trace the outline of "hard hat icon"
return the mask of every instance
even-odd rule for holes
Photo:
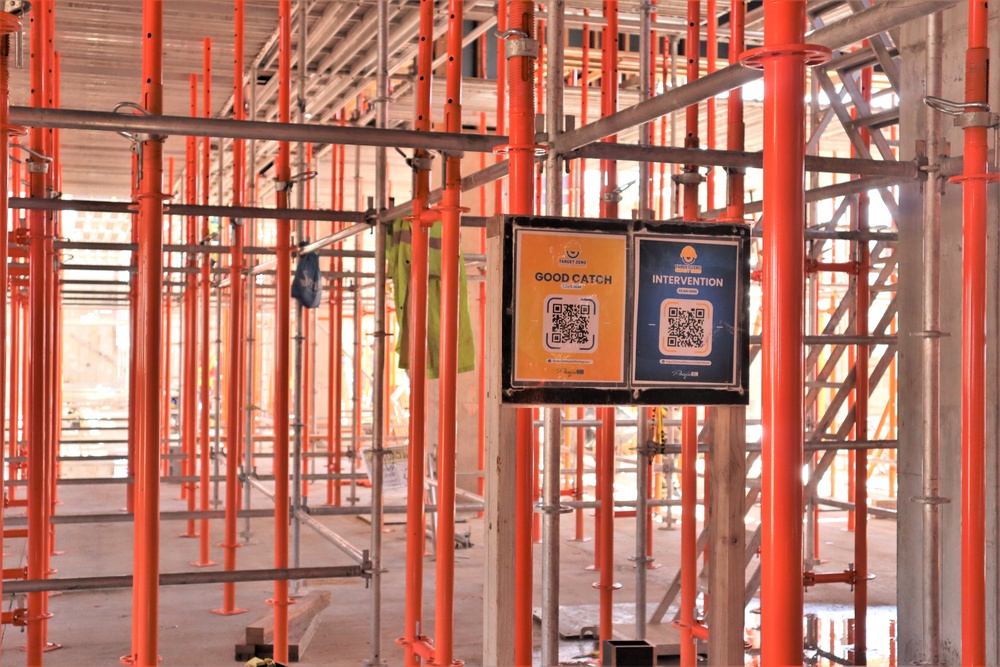
[[[697,254],[695,250],[692,246],[688,245],[683,248],[680,255],[681,259],[687,264],[693,263],[697,258]]]

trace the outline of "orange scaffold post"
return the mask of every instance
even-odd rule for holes
[[[763,366],[765,377],[762,400],[763,430],[761,640],[763,665],[798,665],[802,663],[803,564],[802,553],[803,491],[801,473],[803,462],[804,367],[803,352],[804,307],[804,258],[805,67],[830,59],[829,49],[803,44],[806,23],[805,0],[764,0],[764,46],[747,52],[742,59],[744,65],[763,68],[765,86],[763,160],[764,171]]]
[[[966,52],[965,109],[972,112],[964,124],[964,173],[955,179],[963,185],[962,425],[962,553],[961,572],[962,594],[962,665],[986,665],[985,492],[985,396],[987,276],[987,184],[997,176],[988,172],[988,126],[993,123],[989,113],[988,95],[989,91],[988,0],[968,0],[968,47]]]
[[[697,501],[698,415],[696,406],[686,406],[682,408],[681,533],[681,592],[680,615],[681,643],[681,664],[686,667],[693,667],[697,661],[695,627],[697,623],[695,612],[697,601],[697,576],[698,570],[696,510]],[[686,71],[688,84],[700,76],[700,0],[687,0],[687,30],[685,43]],[[693,221],[699,219],[699,186],[702,180],[696,165],[686,165],[678,178],[683,185],[683,219]],[[699,112],[698,105],[692,105],[686,108],[686,129],[685,148],[698,148]]]
[[[338,275],[342,272],[343,260],[339,256],[330,258],[330,269],[335,275],[330,288],[329,307],[330,328],[328,362],[329,391],[328,396],[327,445],[327,474],[335,474],[340,472],[340,456],[342,449],[342,434],[343,358],[342,354],[343,340],[343,280]],[[334,145],[331,149],[331,209],[338,209],[338,196],[343,186],[339,183],[338,156],[342,147]],[[341,479],[328,479],[326,504],[331,506],[340,504]],[[333,223],[333,232],[342,230],[342,223]]]
[[[432,651],[429,640],[421,634],[423,618],[423,563],[426,541],[424,502],[426,402],[426,386],[428,257],[428,227],[425,223],[430,185],[431,155],[425,150],[415,152],[413,163],[415,175],[411,233],[411,257],[408,299],[409,335],[409,422],[406,557],[405,604],[405,624],[403,637],[398,641],[404,648],[404,666],[420,665],[421,658],[430,658]],[[433,51],[434,0],[420,0],[420,14],[414,130],[427,132],[431,129],[431,91]]]
[[[594,586],[599,590],[599,636],[602,641],[601,646],[602,660],[604,641],[612,639],[613,621],[613,592],[621,585],[614,582],[614,520],[615,516],[614,493],[615,458],[615,408],[598,408],[601,424],[596,465],[598,469],[597,492],[599,503],[597,530],[595,534],[595,562],[600,568],[600,579]],[[606,19],[602,41],[601,117],[609,116],[617,112],[619,99],[619,41],[618,0],[604,0],[603,13]],[[618,218],[621,190],[618,185],[617,165],[614,160],[600,160],[602,179],[600,211],[603,218]],[[601,141],[614,142],[618,136],[612,135]]]
[[[145,138],[141,145],[141,177],[138,190],[139,261],[138,272],[139,320],[137,330],[139,374],[143,381],[136,385],[141,395],[139,406],[140,419],[136,445],[136,520],[134,546],[133,614],[136,618],[133,664],[143,667],[156,667],[158,660],[159,513],[160,488],[159,473],[159,439],[160,431],[158,403],[162,314],[163,209],[162,166],[163,137],[154,135]],[[143,0],[143,89],[142,107],[151,115],[163,115],[162,59],[163,55],[163,0]]]
[[[274,388],[274,462],[275,490],[274,567],[278,569],[288,568],[289,559],[289,447],[290,323],[291,257],[291,220],[277,219],[276,255],[277,264],[276,270]],[[290,123],[291,45],[291,0],[279,0],[279,122]],[[274,661],[284,663],[288,661],[288,607],[292,602],[289,598],[287,581],[275,580],[273,598],[268,601],[274,606]],[[279,143],[279,152],[276,164],[276,196],[278,208],[288,208],[288,187],[290,183],[290,143],[283,141]]]
[[[233,572],[236,568],[236,550],[239,545],[237,535],[237,512],[239,508],[240,483],[238,479],[239,445],[242,439],[242,417],[240,407],[246,394],[242,374],[234,369],[240,369],[243,357],[243,335],[246,328],[242,320],[244,296],[244,282],[241,274],[244,262],[244,226],[242,220],[233,219],[229,283],[231,306],[231,317],[227,352],[230,375],[226,388],[226,469],[224,535],[221,546],[224,550],[223,568]],[[234,120],[245,120],[244,93],[244,42],[245,0],[234,0],[234,79],[233,100]],[[242,206],[245,201],[245,140],[233,139],[233,206]],[[223,583],[223,604],[214,613],[225,615],[239,614],[247,610],[235,607],[235,583]]]
[[[442,667],[463,664],[453,658],[455,513],[457,431],[456,396],[459,317],[459,279],[461,196],[461,156],[449,153],[445,158],[444,192],[440,209],[442,227],[441,275],[439,418],[438,471],[438,524],[436,548],[436,580],[434,656],[430,664]],[[446,102],[444,108],[445,131],[459,133],[462,129],[461,107],[462,77],[463,0],[448,0],[446,87]]]
[[[198,311],[197,302],[198,293],[197,288],[198,275],[197,254],[188,253],[188,272],[185,285],[183,319],[184,323],[182,373],[181,412],[183,463],[184,477],[191,478],[196,474],[195,459],[196,450],[198,397],[196,389],[197,377],[197,347],[198,343],[197,326]],[[197,138],[188,136],[186,150],[186,200],[189,205],[197,204],[198,174]],[[186,218],[186,242],[191,248],[197,244],[197,218],[189,214]],[[181,497],[186,498],[188,511],[195,511],[195,483],[186,481],[181,486]],[[190,112],[192,117],[197,117],[197,75],[190,74]],[[197,538],[194,520],[188,520],[186,532],[180,537]]]
[[[508,127],[510,144],[497,150],[509,156],[509,170],[507,212],[512,215],[530,215],[534,212],[535,127],[534,68],[537,49],[535,38],[535,9],[533,0],[508,0],[506,29],[500,33],[505,39],[506,73],[509,95]],[[517,414],[517,445],[515,459],[515,578],[518,584],[515,594],[515,613],[514,660],[518,667],[531,666],[532,650],[532,513],[532,439],[533,421],[531,408],[519,408]],[[519,49],[511,48],[513,40],[518,40]]]
[[[209,254],[202,254],[199,281],[199,303],[201,315],[199,326],[199,419],[199,504],[201,511],[210,511],[210,414],[209,407],[210,367],[209,362],[211,262]],[[211,115],[211,38],[205,38],[203,44],[204,71],[203,76],[203,116],[208,119]],[[201,200],[203,205],[209,205],[210,173],[210,138],[204,136],[202,140],[201,181]],[[199,560],[191,565],[202,567],[217,565],[210,559],[210,523],[208,519],[201,519],[199,529]],[[209,216],[202,216],[199,243],[206,243],[209,235]],[[235,330],[235,311],[232,316],[234,323],[230,328]]]
[[[44,211],[30,211],[28,215],[29,235],[29,352],[30,364],[26,376],[26,404],[29,408],[25,424],[28,446],[28,478],[27,501],[28,528],[27,555],[27,575],[29,579],[46,579],[49,574],[49,519],[51,492],[48,476],[52,402],[49,367],[52,362],[52,340],[48,338],[51,320],[52,244],[51,216]],[[46,31],[46,22],[52,17],[46,12],[48,0],[37,2],[30,15],[31,39],[31,106],[45,107],[47,78],[45,74],[47,52],[43,47]],[[43,653],[47,647],[48,594],[42,592],[27,595],[27,663],[41,666]],[[29,191],[32,197],[47,197],[47,163],[34,155],[28,158]],[[30,135],[31,150],[37,155],[47,155],[46,132],[40,128],[32,128]]]
[[[11,34],[20,31],[21,21],[15,16],[6,12],[0,12],[0,142],[3,155],[0,159],[0,291],[4,291],[4,297],[0,302],[0,341],[4,342],[4,351],[0,353],[0,385],[7,377],[7,318],[9,309],[11,317],[11,356],[9,361],[12,371],[16,372],[18,361],[18,306],[8,294],[8,176],[9,154],[8,142],[13,130],[9,122],[9,58],[11,51]],[[12,372],[9,434],[12,442],[16,444],[18,429],[15,407],[17,403],[15,388],[18,380]],[[5,442],[2,428],[0,428],[0,469],[2,471]],[[6,384],[0,387],[0,421],[6,396]],[[2,475],[0,475],[0,501],[4,498]],[[3,512],[0,510],[0,535],[3,529]],[[0,570],[3,565],[3,556],[0,552]],[[14,187],[15,194],[19,188],[16,183]],[[2,581],[0,581],[0,595],[2,595]]]

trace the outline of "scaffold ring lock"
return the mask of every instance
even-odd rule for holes
[[[508,144],[494,147],[493,153],[498,156],[505,156],[509,155],[511,151],[524,150],[532,150],[535,156],[539,157],[547,155],[549,151],[549,146],[538,144],[530,144],[520,145]]]
[[[780,44],[760,47],[748,50],[740,55],[739,61],[742,66],[753,69],[763,69],[765,61],[773,58],[787,56],[804,56],[805,60],[804,65],[808,67],[813,67],[827,63],[832,59],[832,50],[824,46],[813,44]]]

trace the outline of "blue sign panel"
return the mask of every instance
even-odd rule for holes
[[[636,234],[635,239],[635,287],[632,373],[634,386],[672,386],[698,388],[733,388],[741,383],[740,353],[741,303],[741,243],[740,239],[692,235],[674,236]]]

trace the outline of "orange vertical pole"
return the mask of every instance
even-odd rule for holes
[[[855,568],[856,578],[854,586],[855,636],[854,646],[855,664],[865,666],[867,645],[866,619],[868,602],[867,574],[868,570],[868,548],[867,544],[868,506],[867,488],[868,450],[860,449],[855,452],[856,459],[853,474],[855,480]],[[867,344],[858,346],[855,367],[855,436],[858,441],[868,440],[869,359],[869,348]],[[859,336],[869,336],[869,317],[870,299],[869,274],[871,260],[868,239],[858,239],[858,270],[856,288],[856,331]],[[858,197],[856,228],[862,233],[869,229],[869,194],[863,191]],[[866,102],[871,101],[872,67],[861,70],[861,93]],[[870,135],[867,128],[861,128],[861,140],[866,146],[870,146]]]
[[[501,137],[507,132],[507,67],[505,63],[505,43],[503,39],[497,39],[496,75],[496,121],[495,133]],[[508,8],[508,0],[497,0],[497,33],[503,33],[507,30]],[[504,179],[498,179],[494,184],[494,213],[498,214],[503,211]],[[500,161],[500,155],[495,158]]]
[[[9,377],[8,381],[9,393],[8,419],[10,424],[9,429],[8,456],[12,458],[17,456],[20,438],[19,416],[22,349],[21,351],[21,303],[19,283],[10,282],[10,342]],[[7,263],[0,258],[0,278],[6,286],[8,284]],[[20,465],[9,463],[7,479],[16,479]],[[6,495],[8,502],[14,500],[15,486],[9,486]],[[9,107],[9,102],[5,105],[0,97],[0,114]],[[6,121],[0,115],[0,132],[2,132]],[[0,95],[10,87],[3,89],[3,79],[0,77]],[[3,68],[3,52],[0,50],[0,68]],[[0,247],[6,248],[7,244],[0,238]],[[6,233],[6,222],[4,222],[4,231],[0,233]],[[5,20],[0,13],[0,21]],[[1,50],[4,42],[0,41]]]
[[[8,294],[8,227],[9,223],[8,194],[9,139],[11,127],[9,121],[9,58],[11,50],[10,34],[20,31],[20,20],[8,12],[0,12],[0,143],[3,154],[0,158],[0,289],[4,294],[0,308],[0,341],[4,342],[4,349],[0,354],[0,380],[6,379],[7,323],[8,311],[12,300]],[[9,433],[12,443],[17,441],[17,424],[15,407],[17,403],[16,386],[18,324],[17,305],[10,312],[12,326],[10,330],[11,402]],[[4,442],[3,427],[0,427],[0,470],[3,466]],[[0,387],[0,421],[4,406],[6,387]],[[0,499],[3,499],[3,480],[0,474]],[[3,530],[3,512],[0,510],[0,535]],[[0,548],[0,570],[3,565],[3,554]],[[0,595],[2,595],[2,581],[0,581]]]
[[[239,454],[242,430],[242,416],[239,408],[245,399],[245,386],[238,371],[243,355],[243,333],[246,329],[242,320],[243,315],[244,285],[242,275],[244,260],[243,250],[245,232],[243,222],[233,219],[229,283],[232,319],[229,326],[228,365],[231,374],[226,389],[226,471],[224,533],[222,545],[224,552],[223,568],[227,571],[236,570],[237,528],[237,511],[240,501],[240,484],[238,478]],[[245,0],[234,0],[233,114],[236,121],[245,120],[246,114],[244,103],[244,48]],[[244,204],[246,183],[246,147],[243,139],[233,139],[233,206],[240,206]],[[213,611],[224,616],[246,612],[235,605],[235,583],[223,583],[223,606]],[[216,332],[221,339],[222,332]]]
[[[601,652],[603,661],[603,642],[612,638],[612,618],[613,590],[618,587],[614,582],[614,526],[615,408],[601,408],[600,450],[597,459],[600,509],[598,528],[595,538],[595,553],[599,553],[600,577],[597,587],[599,591],[599,636],[602,641]],[[601,115],[605,117],[617,112],[619,92],[619,47],[618,0],[603,0],[603,14],[606,20],[602,44]],[[612,160],[601,160],[600,165],[603,179],[601,187],[601,216],[607,218],[618,218],[620,195],[618,191],[617,164]],[[618,136],[613,135],[601,140],[607,142],[615,142]]]
[[[450,153],[445,159],[444,192],[440,208],[442,227],[440,341],[438,480],[438,518],[436,558],[435,645],[433,664],[449,667],[453,659],[454,552],[457,425],[456,411],[457,403],[456,389],[459,318],[459,277],[461,194],[461,158]],[[446,132],[461,132],[463,0],[448,0],[448,11],[446,85],[447,99],[444,109],[444,124]]]
[[[28,521],[27,572],[30,579],[48,578],[48,505],[49,490],[45,462],[49,426],[48,420],[47,367],[51,360],[46,338],[48,299],[47,245],[49,232],[46,212],[28,211],[29,241],[30,377],[26,377],[30,411],[30,426],[28,430],[28,472],[27,509]],[[31,44],[31,106],[40,108],[45,106],[45,50],[42,46],[45,34],[45,0],[41,0],[30,14]],[[46,642],[47,618],[47,593],[28,593],[27,662],[31,665],[41,665]],[[29,170],[29,190],[32,197],[47,197],[45,171]],[[45,130],[32,127],[30,138],[32,150],[45,155]],[[32,157],[27,158],[29,167],[44,167],[44,163]]]
[[[196,452],[198,395],[197,390],[197,357],[198,335],[197,321],[198,313],[197,301],[198,259],[195,253],[187,253],[187,264],[190,271],[186,276],[186,284],[184,296],[184,326],[182,405],[182,447],[184,454],[183,472],[185,477],[190,478],[196,474],[195,458]],[[189,136],[186,172],[186,199],[188,204],[197,204],[198,174],[197,138]],[[196,485],[192,482],[186,481],[181,484],[181,497],[187,499],[187,510],[193,512],[196,507],[195,491]],[[186,220],[186,243],[190,246],[197,245],[197,217],[189,215]],[[190,74],[190,110],[192,118],[197,116],[197,75]],[[186,532],[180,537],[197,537],[194,520],[188,520]]]
[[[717,68],[718,51],[717,30],[718,19],[717,8],[717,0],[706,0],[706,71],[708,75],[715,72]],[[713,95],[706,100],[706,149],[711,150],[716,149],[716,140],[717,134],[716,99]],[[707,209],[712,210],[716,208],[715,167],[709,167],[706,176],[706,183]]]
[[[302,374],[301,389],[303,393],[302,400],[302,425],[300,429],[301,449],[301,494],[304,503],[308,506],[309,480],[305,477],[310,471],[311,458],[309,457],[313,407],[313,359],[312,328],[313,314],[312,309],[301,309],[303,319],[302,364]],[[303,183],[305,208],[312,208],[312,179]],[[313,143],[305,143],[305,167],[307,172],[312,169],[313,159]],[[312,238],[312,221],[305,221],[303,226],[306,241]]]
[[[583,427],[577,427],[575,435],[576,442],[575,467],[575,489],[574,500],[578,502],[583,501],[584,489],[585,436],[585,431]],[[575,514],[575,541],[585,541],[584,512],[583,507],[578,507]],[[585,416],[585,409],[579,406],[576,410],[576,420],[583,420]]]
[[[346,148],[343,144],[335,148],[338,154],[337,161],[337,184],[334,191],[336,195],[335,209],[343,211],[344,205],[345,162]],[[342,471],[342,453],[343,449],[341,420],[342,416],[342,402],[339,398],[334,412],[338,417],[338,427],[335,435],[334,472],[338,474]],[[337,293],[339,297],[338,312],[341,340],[342,341],[343,314],[344,296],[342,280],[337,283]],[[338,375],[340,384],[338,388],[338,396],[342,397],[343,370],[342,351],[339,351],[337,361]],[[336,481],[333,505],[339,506],[341,502],[341,493],[342,483],[340,479]],[[345,123],[345,112],[341,110],[339,122],[342,127]],[[343,270],[343,259],[338,259],[338,269]]]
[[[600,580],[596,586],[599,590],[599,636],[602,642],[601,651],[603,659],[603,642],[612,638],[613,622],[613,591],[620,586],[614,582],[614,488],[615,442],[615,408],[598,408],[602,425],[599,435],[602,441],[599,464],[603,472],[599,481],[601,487],[600,538],[598,545],[601,551],[601,561]]]
[[[329,303],[330,329],[328,363],[329,391],[328,396],[327,473],[340,473],[340,454],[342,450],[342,426],[343,364],[343,280],[339,277],[335,277],[331,285]],[[333,146],[331,150],[331,209],[337,209],[339,191],[338,166],[339,146]],[[339,505],[341,484],[341,479],[329,479],[327,483],[327,505]],[[341,257],[330,257],[330,270],[336,274],[342,271],[343,261]],[[333,223],[333,232],[339,231],[343,226],[339,223]]]
[[[421,632],[423,621],[423,560],[426,543],[426,522],[424,504],[426,404],[427,304],[428,274],[428,227],[423,220],[427,210],[430,181],[430,153],[420,150],[416,152],[413,215],[411,226],[411,258],[408,303],[409,331],[409,421],[406,555],[404,651],[404,666],[420,665],[420,658],[414,650],[415,644],[425,640]],[[431,99],[433,48],[434,0],[420,0],[420,14],[414,130],[430,132],[432,118]]]
[[[515,626],[514,649],[515,664],[519,667],[530,665],[532,653],[532,589],[533,573],[531,532],[532,512],[532,418],[530,409],[522,408],[517,411],[517,448],[515,458],[516,479],[515,488],[515,578],[518,584],[515,594]],[[510,144],[507,148],[510,166],[509,170],[507,212],[513,215],[532,215],[534,203],[534,132],[535,128],[534,105],[534,59],[526,55],[506,57],[506,74],[509,93],[508,127]],[[530,40],[535,40],[534,0],[507,0],[507,31],[518,30]]]
[[[585,23],[582,27],[582,59],[580,91],[581,101],[580,126],[588,124],[588,110],[590,80],[590,45],[591,33],[589,25]],[[578,215],[585,218],[585,190],[586,158],[580,158],[578,166],[580,187],[578,193]],[[584,8],[584,15],[589,14],[589,10]]]
[[[988,143],[986,122],[964,127],[964,170],[960,179],[963,186],[963,299],[962,322],[962,597],[962,665],[982,665],[986,663],[985,502],[985,332],[987,293],[987,221]],[[989,78],[988,5],[987,0],[969,0],[968,5],[968,47],[966,53],[966,104],[981,105],[980,110],[988,109]]]
[[[479,333],[477,343],[477,386],[478,404],[477,427],[477,493],[482,497],[485,493],[485,438],[486,434],[485,423],[486,400],[485,377],[485,338],[486,306],[486,281],[481,281],[479,285],[479,295],[478,311]],[[479,77],[486,80],[487,44],[486,38],[480,38],[479,63]],[[479,214],[485,216],[487,208],[487,192],[485,187],[480,187]],[[481,229],[479,236],[479,253],[486,255],[486,229]],[[479,130],[482,135],[487,135],[487,114],[481,111],[479,119]],[[486,169],[486,154],[480,153],[479,170]],[[481,518],[485,514],[481,512],[477,515]]]
[[[601,513],[602,487],[601,482],[604,471],[601,465],[603,441],[601,433],[604,425],[598,425],[595,430],[594,453],[595,468],[594,472],[595,480],[595,499],[598,504],[594,513],[594,561],[592,566],[585,566],[589,570],[601,570],[601,549],[600,545],[602,537],[601,528]],[[595,408],[595,418],[600,419],[600,412]]]
[[[164,333],[162,371],[161,441],[160,445],[161,461],[161,476],[169,476],[169,460],[165,455],[169,453],[169,439],[171,435],[170,422],[171,415],[170,402],[171,392],[170,381],[172,326],[172,300],[167,296],[164,300]],[[172,156],[168,160],[168,173],[167,186],[169,190],[168,195],[173,199],[174,193],[175,160]],[[167,217],[167,241],[172,242],[174,223],[172,215]],[[170,266],[172,262],[172,253],[167,253],[166,265]]]
[[[743,151],[745,147],[744,103],[741,89],[731,90],[727,102],[727,149],[731,151]],[[745,47],[745,22],[746,0],[732,0],[730,14],[729,64],[737,64]],[[737,168],[728,172],[728,186],[727,219],[736,222],[743,222],[745,215],[744,173]]]
[[[199,361],[200,371],[199,396],[199,439],[200,443],[199,458],[199,481],[200,509],[207,512],[210,508],[210,484],[209,480],[210,464],[210,365],[210,287],[211,279],[209,254],[203,254],[200,258],[200,294],[199,303],[201,314],[199,334]],[[203,114],[205,118],[211,118],[211,38],[203,38]],[[217,565],[210,559],[210,521],[202,518],[199,529],[199,560],[191,564],[200,567]],[[201,200],[203,205],[209,205],[210,175],[210,138],[202,137],[202,147]],[[209,234],[208,216],[202,216],[199,243],[207,242]]]
[[[753,57],[763,64],[765,93],[764,108],[764,242],[763,291],[764,295],[763,364],[767,377],[764,383],[763,405],[762,562],[761,617],[762,662],[771,666],[802,663],[802,531],[803,509],[802,464],[803,419],[804,235],[805,86],[806,55],[814,62],[824,50],[802,44],[806,22],[805,0],[765,0],[764,47]]]
[[[289,399],[290,375],[289,352],[290,329],[291,249],[291,221],[278,219],[276,253],[277,260],[275,312],[274,423],[275,525],[274,530],[274,568],[288,568],[289,520]],[[279,122],[290,123],[291,43],[291,0],[279,0]],[[288,582],[276,579],[271,602],[274,606],[274,658],[277,663],[288,663],[288,653]],[[290,180],[290,146],[288,142],[280,142],[276,170],[276,179],[287,186]],[[277,208],[288,208],[288,187],[279,187],[276,192]]]
[[[697,597],[697,570],[698,566],[696,513],[697,497],[697,475],[696,471],[697,451],[697,407],[685,406],[682,411],[681,531],[681,605],[680,612],[681,634],[681,665],[688,667],[697,664],[697,655],[693,631],[695,623],[695,609]]]
[[[58,497],[59,456],[61,448],[62,420],[62,319],[61,292],[58,280],[54,274],[51,282],[52,304],[52,320],[53,362],[51,370],[52,376],[52,400],[55,407],[52,413],[50,486],[51,490],[50,514],[55,514]],[[54,10],[56,5],[52,2],[45,5],[50,18],[47,23],[46,40],[48,63],[47,71],[50,81],[48,102],[51,108],[59,108],[60,68],[60,56],[54,47],[55,23]],[[51,191],[58,192],[62,191],[59,130],[51,129],[48,133],[52,162],[49,168],[48,178]],[[60,213],[54,212],[51,217],[52,239],[61,237]],[[49,556],[49,569],[51,573],[51,555],[56,554],[55,525],[50,523]],[[57,251],[53,250],[53,268],[57,257]]]
[[[135,513],[135,451],[139,420],[138,409],[139,398],[137,389],[138,383],[137,370],[138,366],[137,353],[138,298],[138,279],[135,273],[138,261],[138,250],[131,252],[130,263],[131,270],[129,286],[129,329],[130,333],[129,364],[129,390],[127,450],[127,476],[132,480],[126,486],[126,512]],[[138,165],[137,156],[132,154],[132,197],[137,198],[136,180],[138,176]],[[130,235],[131,243],[137,247],[139,233],[137,224],[132,220]]]
[[[532,409],[532,438],[533,456],[532,479],[532,501],[533,507],[539,503],[541,498],[541,485],[540,452],[541,447],[540,436],[540,430],[534,424],[540,420],[540,411],[537,407]],[[532,520],[532,541],[536,544],[541,544],[541,514],[533,511]],[[536,178],[536,205],[538,202],[537,196],[540,189],[538,186],[539,182]],[[540,33],[544,33],[544,29],[540,28]]]
[[[545,86],[545,70],[547,66],[545,51],[545,38],[538,39],[538,55],[536,59],[535,76],[535,87],[536,112],[539,117],[544,114]],[[539,213],[542,209],[542,173],[543,169],[541,164],[537,164],[535,168],[535,186],[534,190],[535,200],[535,211]],[[534,541],[540,544],[540,515],[535,513],[533,525]],[[539,19],[537,23],[537,34],[545,36],[545,20]],[[537,481],[538,476],[537,469],[539,452],[536,446],[535,456],[536,460],[535,464],[536,468],[535,475]],[[535,414],[536,421],[539,415]]]
[[[156,407],[160,382],[159,351],[161,346],[163,193],[162,182],[162,137],[153,136],[142,144],[142,178],[139,185],[138,217],[139,235],[139,348],[138,360],[143,367],[139,387],[143,397],[139,405],[142,412],[136,450],[136,479],[137,515],[142,513],[142,520],[137,522],[134,543],[134,602],[133,615],[137,617],[134,664],[143,667],[156,667],[158,660],[159,510],[159,416]],[[163,32],[162,27],[163,0],[143,0],[143,107],[154,116],[163,114],[162,77]]]
[[[681,664],[687,667],[693,667],[697,661],[694,631],[697,596],[697,573],[698,569],[696,512],[697,498],[697,467],[698,449],[697,434],[698,416],[696,407],[686,406],[682,409],[681,532],[681,605],[680,612],[681,634]],[[700,0],[687,0],[688,22],[685,45],[687,83],[691,83],[700,76]],[[699,220],[699,186],[701,179],[696,165],[686,165],[684,169],[683,210],[684,220]],[[699,148],[699,109],[697,104],[686,108],[686,133],[685,146],[689,148]]]

